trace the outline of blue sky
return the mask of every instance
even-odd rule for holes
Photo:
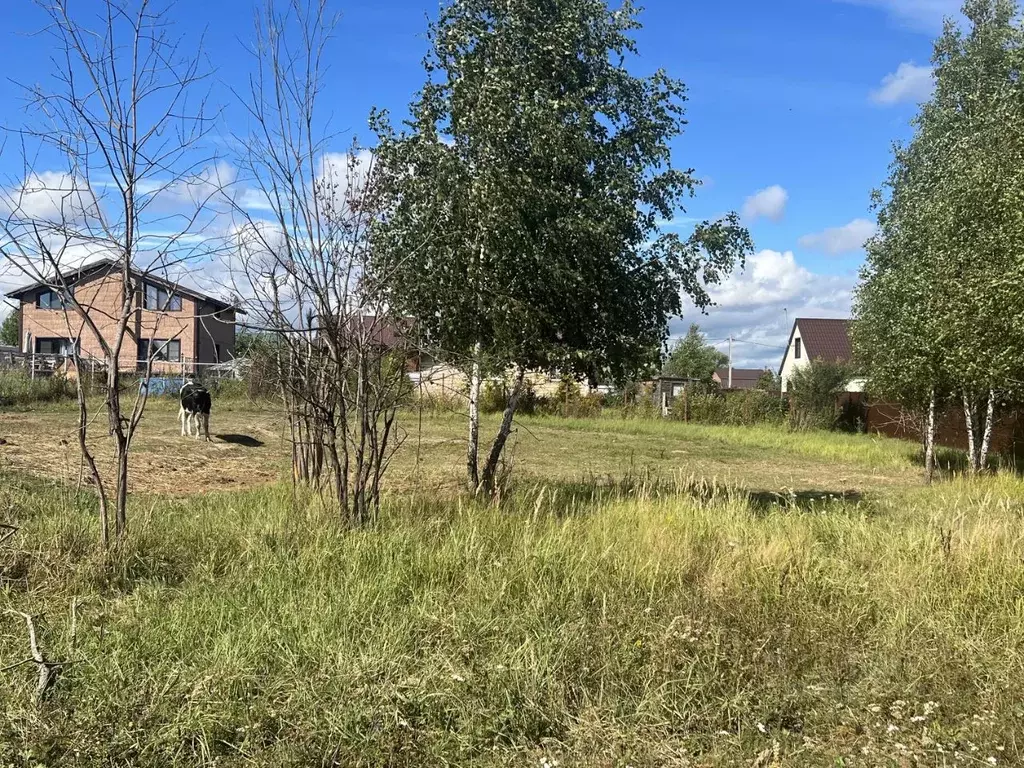
[[[732,0],[716,3],[699,0],[646,0],[635,71],[647,74],[660,66],[689,86],[688,129],[674,146],[675,164],[693,167],[706,182],[676,225],[685,230],[687,217],[708,218],[730,210],[742,211],[759,251],[745,271],[711,294],[721,305],[704,318],[690,311],[672,327],[677,333],[692,321],[700,322],[713,340],[732,334],[747,342],[735,344],[736,365],[777,365],[791,320],[797,316],[845,316],[863,253],[859,246],[871,230],[870,191],[884,180],[893,141],[906,139],[917,102],[929,94],[931,45],[944,15],[955,13],[960,0]],[[437,0],[335,0],[341,19],[331,55],[332,128],[339,132],[337,150],[343,150],[353,135],[370,140],[365,118],[373,105],[400,114],[423,79],[420,61],[425,48],[426,19],[437,11]],[[245,123],[226,86],[244,83],[250,66],[243,46],[252,38],[253,0],[175,0],[170,13],[179,30],[193,45],[205,33],[204,53],[214,74],[212,101],[224,105],[224,131],[245,132]],[[50,69],[48,39],[31,35],[43,22],[31,0],[5,0],[0,46],[4,53],[0,86],[0,124],[15,128],[24,124],[23,98],[17,84],[37,82]],[[21,157],[9,141],[0,157],[0,184],[15,185],[22,173]],[[94,0],[78,0],[86,8]]]

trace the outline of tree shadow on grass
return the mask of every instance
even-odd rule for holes
[[[216,434],[216,438],[226,443],[252,448],[264,446],[264,442],[248,435],[236,434]]]
[[[937,445],[935,452],[935,467],[940,476],[949,476],[965,474],[969,471],[969,463],[967,453],[962,450]],[[991,472],[1000,471],[1007,471],[1012,472],[1018,476],[1024,476],[1024,445],[1015,445],[1013,450],[998,454],[990,454],[986,462],[986,469]],[[914,454],[911,460],[914,465],[923,469],[924,465],[924,454],[923,450]]]
[[[766,490],[744,491],[752,512],[762,516],[778,509],[806,511],[828,507],[837,504],[857,504],[864,500],[863,494],[855,490],[807,490],[780,492]]]
[[[934,461],[937,470],[952,473],[962,473],[968,469],[968,460],[966,452],[961,450],[942,446],[936,446]],[[913,465],[923,468],[925,464],[924,450],[921,450],[913,454],[910,460]]]
[[[726,485],[701,478],[664,477],[653,474],[641,474],[622,477],[590,477],[577,481],[539,483],[530,490],[525,490],[527,497],[536,496],[538,506],[542,503],[560,516],[568,517],[589,513],[605,503],[618,501],[687,498],[702,506],[711,504],[735,502],[747,504],[752,514],[760,517],[776,511],[811,511],[815,509],[832,511],[839,505],[856,505],[865,498],[861,492],[853,489],[833,490],[812,489],[800,490],[755,490]]]

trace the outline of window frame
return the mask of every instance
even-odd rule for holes
[[[143,309],[162,312],[182,312],[182,299],[181,295],[166,287],[152,282],[143,282]]]
[[[72,354],[70,347],[79,348],[78,341],[65,337],[35,337],[33,340],[33,353],[37,355],[56,356],[66,357]],[[43,343],[53,344],[59,342],[60,346],[57,351],[44,351],[40,348]]]
[[[798,360],[802,358],[802,339],[798,337],[794,341],[794,359]]]
[[[59,293],[52,289],[47,289],[37,294],[35,305],[37,309],[54,310],[59,310],[64,308],[64,303]],[[50,297],[50,301],[46,304],[42,303],[44,295]]]
[[[139,340],[139,364],[156,363],[178,363],[182,362],[181,340],[179,338],[165,339],[144,338]],[[174,358],[170,356],[170,349],[177,349]]]

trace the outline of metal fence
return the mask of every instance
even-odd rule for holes
[[[123,373],[144,373],[149,369],[153,378],[177,379],[181,381],[190,376],[206,380],[241,379],[247,364],[245,360],[237,359],[222,363],[207,363],[184,358],[180,361],[140,360],[134,361],[134,368],[126,367]],[[23,352],[9,348],[0,348],[0,369],[22,370],[32,378],[54,375],[59,372],[67,374],[75,370],[74,359],[69,355]],[[86,355],[79,355],[78,369],[92,373],[105,370],[106,366],[102,360]]]

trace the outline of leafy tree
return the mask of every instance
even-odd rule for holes
[[[417,319],[424,343],[447,361],[465,366],[471,377],[467,475],[470,488],[492,490],[495,470],[510,431],[525,371],[535,369],[594,379],[599,371],[614,381],[626,381],[658,361],[650,354],[665,342],[668,318],[679,313],[684,292],[700,308],[711,303],[705,286],[719,282],[753,247],[736,214],[698,225],[688,239],[660,231],[658,222],[671,219],[699,184],[692,171],[671,167],[670,143],[683,129],[684,85],[660,71],[649,77],[631,75],[623,62],[638,52],[631,34],[640,26],[631,0],[613,12],[603,0],[450,0],[429,30],[430,50],[424,62],[428,80],[412,102],[405,133],[395,133],[382,112],[371,119],[378,134],[378,188],[386,210],[376,231],[376,253],[402,253],[401,261],[378,279],[392,304]],[[516,372],[502,422],[480,475],[478,463],[478,397],[482,372]]]
[[[687,335],[676,343],[667,356],[662,369],[662,375],[672,377],[687,378],[710,382],[716,369],[728,363],[728,356],[706,342],[706,337],[701,331],[699,325],[691,324]]]
[[[944,398],[958,398],[964,406],[972,470],[985,466],[997,400],[1020,389],[1019,371],[1024,369],[1024,323],[1020,311],[1024,273],[1024,218],[1021,214],[1020,190],[1024,188],[1024,82],[1022,76],[1022,33],[1012,0],[968,0],[963,9],[971,29],[965,33],[949,22],[935,47],[936,91],[915,120],[915,137],[909,145],[897,148],[886,187],[887,197],[878,192],[879,234],[868,246],[868,257],[855,303],[854,348],[869,374],[871,391],[925,413],[926,473],[931,476],[935,411]]]
[[[756,383],[755,388],[762,391],[779,393],[781,390],[781,377],[772,370],[766,369],[760,376]]]
[[[816,360],[813,364],[796,368],[788,382],[787,392],[789,396],[791,425],[799,429],[830,429],[836,426],[836,408],[837,396],[843,392],[852,376],[851,368],[844,363]]]
[[[16,311],[12,311],[5,318],[0,326],[0,345],[13,346],[18,346],[20,342],[19,335],[19,328],[18,315]]]

